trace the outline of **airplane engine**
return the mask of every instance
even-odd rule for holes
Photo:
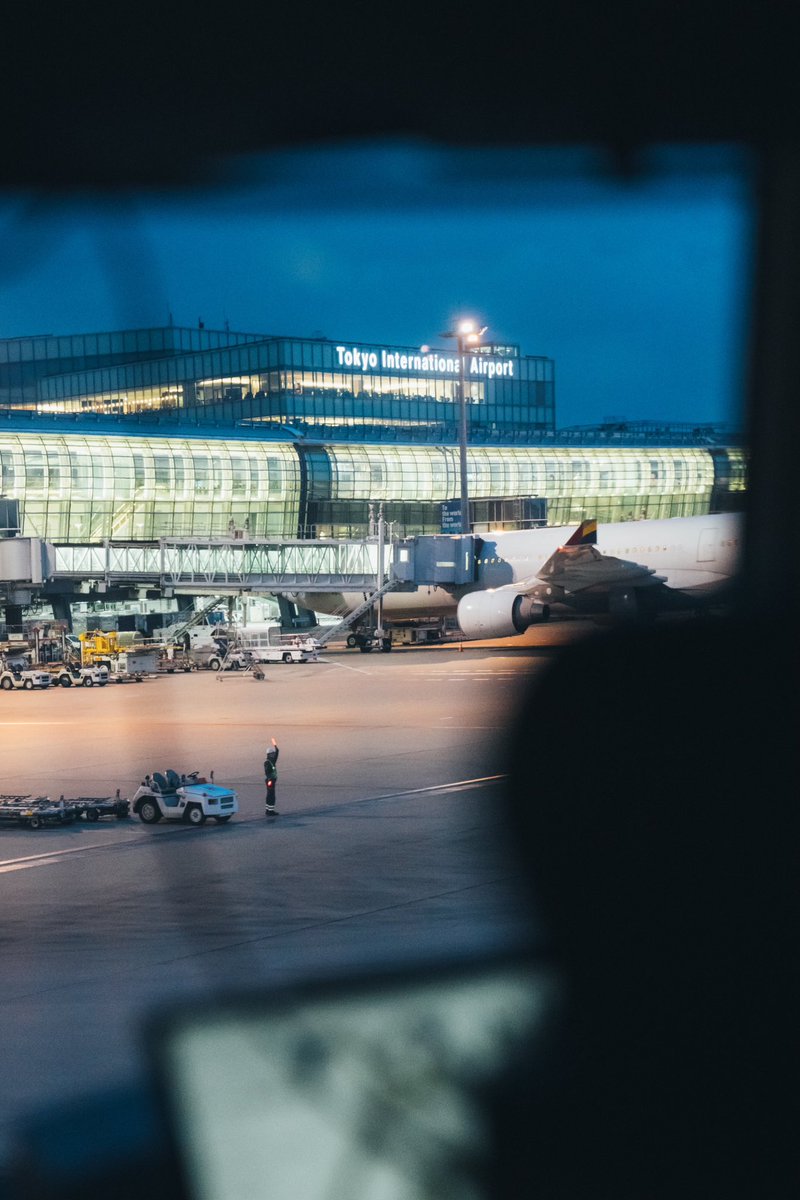
[[[524,596],[503,590],[492,591],[488,590],[468,594],[459,601],[457,612],[457,621],[464,635],[471,639],[499,637],[510,637],[523,632],[532,624],[546,622],[550,616],[549,606]]]

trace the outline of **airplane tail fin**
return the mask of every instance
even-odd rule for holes
[[[592,545],[597,545],[597,523],[596,519],[586,519],[581,524],[565,544],[565,546]]]
[[[600,558],[600,553],[597,549],[597,519],[588,519],[583,521],[566,542],[556,550],[540,569],[538,574],[540,579],[552,579],[557,575],[563,574],[568,565],[577,562],[584,562],[588,559],[593,561]]]

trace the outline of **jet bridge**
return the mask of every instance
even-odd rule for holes
[[[98,544],[60,544],[53,547],[55,558],[52,572],[57,578],[94,581],[107,585],[128,584],[196,591],[215,588],[224,593],[246,590],[283,593],[302,592],[356,592],[376,590],[387,577],[398,587],[465,584],[474,581],[477,538],[470,535],[418,535],[382,546],[376,539],[195,539],[163,538],[157,543],[122,543],[109,540]],[[389,569],[381,569],[381,558]]]
[[[6,530],[0,529],[0,607],[28,605],[34,593],[54,574],[56,567],[54,546],[37,537],[25,537],[14,534],[5,537]]]
[[[365,591],[378,587],[379,547],[374,539],[359,540],[199,539],[164,538],[154,544],[106,542],[92,545],[56,545],[56,578],[95,581],[108,587],[119,583],[195,592],[215,589],[219,594],[252,591],[279,593],[326,591]]]
[[[391,639],[384,636],[386,631],[382,627],[381,600],[388,591],[400,589],[412,590],[419,586],[432,585],[453,586],[466,584],[474,581],[476,569],[476,539],[471,535],[456,536],[444,535],[418,535],[392,544],[392,558],[387,575],[380,587],[367,594],[362,604],[349,613],[334,627],[326,631],[318,640],[321,646],[352,626],[370,609],[377,606],[378,615],[377,624],[371,635],[363,638],[360,643],[362,650],[377,644],[388,650],[391,646]]]
[[[418,535],[395,543],[391,574],[398,582],[411,584],[415,586],[430,585],[454,586],[474,582],[476,570],[476,547],[480,540],[471,535]]]

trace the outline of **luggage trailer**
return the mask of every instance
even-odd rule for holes
[[[63,825],[75,821],[79,814],[73,804],[62,799],[55,803],[47,796],[0,794],[0,824],[13,824],[26,826],[32,829],[39,829],[46,825]]]
[[[124,819],[130,815],[130,801],[120,798],[119,789],[114,797],[79,797],[67,800],[62,796],[56,803],[46,796],[0,794],[0,824],[15,824],[37,829],[47,825],[65,825],[81,818],[91,824],[106,816]]]

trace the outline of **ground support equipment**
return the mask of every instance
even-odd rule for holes
[[[25,826],[36,830],[46,825],[61,825],[73,822],[78,814],[72,803],[63,799],[53,802],[48,796],[42,796],[3,794],[0,798],[0,824],[13,824]]]
[[[130,803],[128,799],[121,797],[118,789],[115,797],[81,797],[71,798],[65,802],[75,808],[77,817],[82,818],[89,823],[97,822],[101,817],[114,817],[118,819],[123,819],[130,816]]]

